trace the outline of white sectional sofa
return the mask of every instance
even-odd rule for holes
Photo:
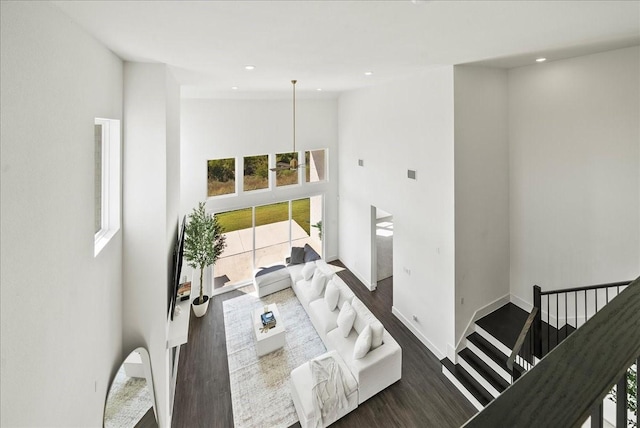
[[[402,355],[401,347],[363,303],[357,298],[351,290],[323,259],[299,265],[288,266],[293,289],[312,322],[328,351],[336,351],[349,369],[358,383],[358,404],[362,403],[366,400],[397,381],[401,379]],[[360,359],[354,356],[357,338],[368,324],[373,332],[373,340],[379,340]],[[338,316],[346,301],[353,308],[356,314],[352,327],[348,329],[346,337],[338,326]],[[335,309],[330,310],[325,295],[326,286],[330,281],[338,289],[339,295]],[[322,273],[328,279],[320,291],[313,281],[317,271]],[[309,264],[315,264],[314,276],[306,279],[303,275],[303,269],[307,269]]]

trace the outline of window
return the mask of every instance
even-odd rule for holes
[[[305,173],[306,181],[307,183],[314,182],[325,181],[325,155],[326,151],[323,149],[319,150],[305,151],[305,166],[306,164]]]
[[[120,228],[120,209],[121,191],[120,187],[121,167],[120,159],[121,145],[119,120],[96,118],[94,122],[94,232],[94,255],[96,257]]]
[[[236,169],[235,166],[235,158],[227,158],[225,159],[216,159],[207,161],[207,193],[208,197],[230,194],[236,193],[235,182]]]
[[[284,169],[276,171],[276,187],[298,184],[298,169],[293,170],[291,169]],[[290,152],[288,153],[284,153],[276,154],[276,167],[288,167],[292,159],[298,160],[298,152]]]
[[[254,190],[265,189],[269,187],[269,162],[268,155],[258,155],[256,156],[250,156],[244,157],[244,174],[243,189],[245,192]]]
[[[214,267],[213,289],[215,294],[244,283],[252,277],[254,268],[268,266],[275,263],[281,264],[290,253],[291,246],[303,246],[308,243],[322,256],[322,233],[323,195],[318,195],[298,200],[277,202],[272,204],[250,207],[232,211],[217,213],[216,217],[225,230],[227,245]]]

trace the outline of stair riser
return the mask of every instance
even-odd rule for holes
[[[479,383],[495,398],[501,393],[497,390],[479,373],[463,358],[459,358],[458,364],[461,366]]]
[[[505,359],[509,357],[511,353],[511,349],[510,349],[505,345],[494,337],[489,333],[479,326],[477,324],[475,327],[476,332],[482,336],[486,340],[494,346],[501,352],[505,355]]]
[[[466,341],[466,346],[475,354],[479,357],[490,367],[499,375],[505,380],[511,384],[511,375],[499,365],[472,343],[470,341]]]
[[[477,400],[456,378],[452,373],[443,366],[442,369],[443,373],[456,387],[472,404],[479,411],[483,410],[484,406],[480,403]]]

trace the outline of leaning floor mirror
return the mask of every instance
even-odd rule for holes
[[[105,405],[104,418],[103,424],[105,428],[142,427],[158,427],[155,409],[154,391],[151,374],[149,354],[145,348],[140,347],[131,352],[121,365],[118,371],[112,380]]]

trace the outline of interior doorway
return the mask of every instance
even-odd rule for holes
[[[372,269],[372,288],[377,288],[377,284],[381,281],[391,279],[393,275],[393,235],[394,230],[393,215],[383,209],[371,206],[371,232],[372,240],[371,245],[372,261],[371,265]]]

